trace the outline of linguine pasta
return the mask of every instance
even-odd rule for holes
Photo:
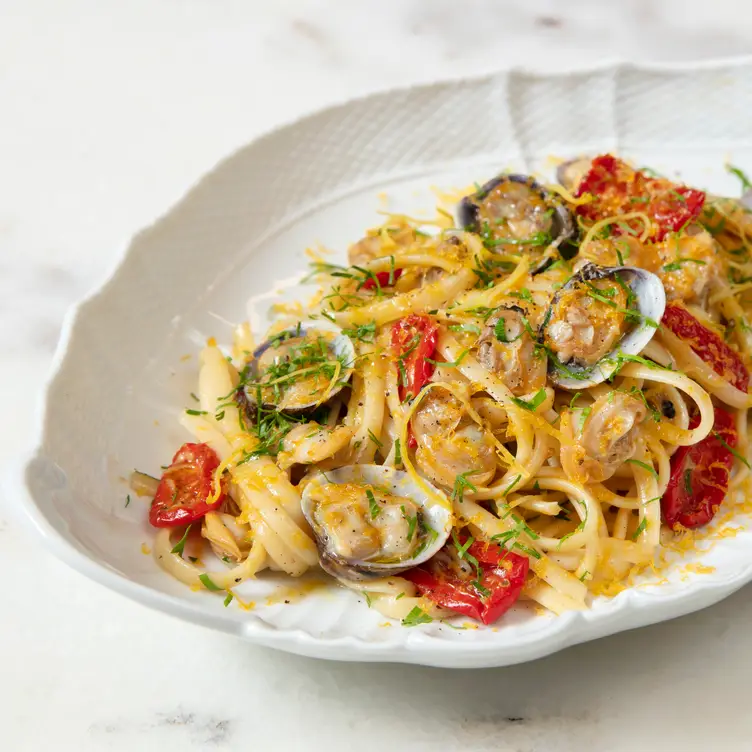
[[[280,322],[256,348],[248,324],[239,325],[226,352],[211,340],[201,353],[195,404],[180,419],[195,441],[182,447],[156,487],[150,518],[157,530],[154,552],[161,567],[188,586],[220,592],[230,603],[234,587],[268,569],[297,577],[321,566],[341,584],[365,594],[370,606],[409,627],[458,612],[491,623],[521,597],[555,613],[587,608],[592,594],[613,593],[659,561],[663,545],[705,525],[749,479],[747,364],[752,353],[750,223],[745,205],[646,175],[609,156],[563,166],[557,185],[543,187],[526,176],[500,176],[463,199],[456,222],[441,212],[434,224],[394,214],[349,249],[348,267],[315,262],[312,273],[323,289],[304,319]]]

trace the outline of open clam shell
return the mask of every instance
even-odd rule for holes
[[[558,183],[567,190],[574,193],[582,180],[590,169],[593,161],[591,157],[578,157],[562,163],[557,167],[556,176]]]
[[[310,410],[329,400],[342,390],[352,375],[356,355],[353,343],[336,325],[321,321],[305,321],[278,333],[256,349],[244,375],[247,384],[243,389],[248,405],[256,405],[260,390],[263,407],[274,408],[292,413]],[[317,375],[315,367],[321,356],[328,354],[330,361],[338,360],[341,368],[334,384],[329,384],[329,369]],[[284,366],[295,358],[300,361],[300,366]],[[269,374],[270,367],[275,369],[274,374]],[[280,376],[276,373],[288,370]]]
[[[388,466],[370,465],[351,465],[317,475],[308,481],[302,495],[302,510],[314,533],[322,568],[333,576],[350,581],[363,581],[391,576],[427,561],[441,549],[449,537],[453,523],[451,505],[444,494],[425,480],[425,489],[407,473]],[[384,554],[381,547],[366,558],[345,555],[340,541],[342,532],[358,535],[374,533],[371,525],[378,521],[383,542],[388,536],[391,541],[400,536],[399,529],[405,517],[404,500],[411,502],[416,510],[417,522],[412,525],[412,535],[409,539],[413,546],[409,555],[402,557]],[[369,486],[394,499],[393,531],[385,527],[391,519],[386,506],[375,519],[367,509],[362,514],[356,503],[348,507],[347,499],[353,486]],[[336,530],[324,520],[337,518],[331,514],[327,515],[324,507],[331,500],[340,506],[337,514],[346,514],[348,520],[355,519],[349,515],[357,515],[356,523],[359,527],[353,532],[350,525],[342,523],[340,530]],[[325,490],[327,494],[326,501],[320,500]],[[343,487],[339,494],[336,486]]]
[[[463,198],[457,208],[457,220],[464,229],[484,235],[487,243],[525,248],[556,249],[575,236],[576,225],[568,208],[554,195],[548,192],[530,176],[514,174],[503,174],[488,181],[475,193]]]
[[[637,355],[645,348],[657,331],[656,326],[662,318],[666,303],[665,291],[659,276],[640,268],[624,266],[606,267],[587,262],[554,296],[539,331],[539,341],[544,342],[546,326],[550,326],[552,312],[562,303],[563,293],[585,283],[618,276],[634,295],[634,320],[612,349],[591,366],[573,359],[563,363],[549,352],[549,378],[560,387],[571,390],[578,390],[601,383],[610,377],[618,366],[619,353]]]

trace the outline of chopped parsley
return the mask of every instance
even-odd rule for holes
[[[432,623],[433,618],[422,610],[419,606],[415,606],[401,622],[404,627],[413,627],[422,624]]]
[[[479,470],[471,470],[464,473],[458,474],[455,479],[451,500],[461,503],[464,501],[463,496],[466,489],[474,492],[478,491],[472,482],[468,480],[468,476],[479,473]]]
[[[496,323],[494,327],[494,333],[496,338],[499,342],[506,343],[511,343],[515,341],[520,338],[521,334],[513,339],[508,339],[505,327],[506,322],[503,316],[500,316]]]
[[[689,495],[693,495],[692,480],[692,469],[686,469],[683,475],[684,486],[685,490]]]
[[[373,343],[376,330],[376,325],[375,321],[370,322],[370,323],[359,326],[354,329],[343,329],[342,333],[347,336],[367,343]]]
[[[647,517],[643,517],[643,518],[635,531],[631,537],[631,538],[635,542],[640,535],[647,527]]]
[[[506,497],[520,481],[522,479],[522,475],[518,473],[512,480],[505,490],[502,493],[502,497]]]
[[[218,587],[210,578],[206,573],[202,573],[204,574],[199,575],[199,579],[206,588],[211,591],[217,592],[223,590],[223,588]]]
[[[571,409],[573,408],[578,398],[582,396],[584,394],[581,392],[576,392],[572,398],[570,402],[569,407]]]
[[[747,176],[741,169],[730,164],[727,164],[726,167],[727,171],[737,177],[741,182],[742,186],[742,190],[745,191],[752,189],[752,183]]]
[[[498,309],[482,306],[477,307],[468,309],[464,312],[481,317],[485,322]]]
[[[507,550],[516,549],[536,559],[540,559],[541,555],[538,551],[524,544],[520,543],[518,539],[523,533],[528,535],[531,539],[535,540],[539,538],[538,534],[533,531],[526,523],[523,519],[515,516],[513,518],[515,522],[515,526],[504,532],[496,535],[490,539]]]
[[[234,598],[234,595],[230,592],[229,591],[224,601],[224,607],[228,607]]]
[[[629,459],[624,462],[633,464],[638,466],[649,472],[656,478],[658,478],[658,474],[654,467],[646,463],[639,460]]]
[[[374,435],[370,429],[368,429],[367,434],[368,432],[369,439],[375,444],[378,449],[383,449],[383,445],[381,441]]]
[[[679,258],[674,261],[662,267],[663,271],[669,272],[682,270],[681,269],[683,265],[689,263],[693,263],[699,265],[706,265],[705,261],[687,258]]]
[[[469,349],[467,349],[462,351],[456,360],[451,362],[442,362],[433,360],[429,358],[424,358],[425,361],[430,363],[438,367],[456,368],[469,353]]]
[[[129,505],[131,501],[131,497],[129,493],[126,498],[125,508],[127,508]]]
[[[400,439],[396,438],[394,444],[395,451],[394,458],[395,466],[400,465],[402,462],[401,450],[400,443]]]
[[[369,502],[369,508],[371,517],[375,519],[382,512],[381,508],[376,500],[374,495],[371,489],[366,489],[366,495]]]
[[[402,517],[407,521],[408,525],[408,529],[407,540],[411,541],[414,535],[418,521],[418,515],[411,516],[407,514],[405,506],[401,504]]]
[[[532,303],[533,301],[532,295],[529,289],[523,287],[517,292],[509,293],[510,297],[514,297]]]
[[[453,529],[452,534],[453,541],[459,558],[462,559],[466,556],[467,551],[474,541],[474,538],[471,536],[468,537],[464,544],[461,544],[457,536],[455,531]]]
[[[545,401],[547,393],[545,388],[541,388],[533,397],[529,402],[520,398],[512,397],[514,404],[523,409],[533,412]]]
[[[429,546],[438,538],[438,532],[425,523],[422,517],[419,520],[420,529],[426,536],[414,553],[414,558],[416,558]]]
[[[746,466],[752,470],[752,466],[747,459],[725,441],[718,432],[713,432],[713,434],[724,447],[731,452],[733,456],[737,458],[740,461]]]
[[[184,547],[189,533],[191,528],[190,523],[186,528],[182,537],[178,542],[171,550],[171,554],[177,554],[182,556],[184,551]]]
[[[477,325],[464,323],[466,324],[459,324],[451,325],[447,328],[451,331],[458,332],[465,332],[477,334],[479,335],[481,333],[481,329]]]

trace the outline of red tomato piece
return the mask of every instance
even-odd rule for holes
[[[661,323],[675,335],[686,342],[696,354],[718,374],[739,390],[746,392],[749,384],[749,374],[739,354],[733,349],[715,332],[704,326],[682,304],[670,303],[666,307]]]
[[[428,315],[411,314],[399,320],[392,326],[391,343],[398,360],[399,378],[398,394],[401,402],[414,398],[430,379],[435,369],[434,364],[428,361],[435,353],[438,336],[438,328]]]
[[[671,473],[669,483],[661,501],[661,507],[664,520],[672,529],[678,525],[690,529],[703,526],[713,518],[724,499],[728,489],[729,476],[734,458],[732,453],[715,435],[721,436],[728,446],[735,447],[738,438],[733,417],[723,409],[716,407],[713,432],[703,440],[695,445],[680,447],[671,458]],[[690,429],[699,424],[700,416],[694,416],[690,422]]]
[[[392,272],[379,272],[374,275],[376,277],[369,277],[362,285],[361,289],[368,290],[376,287],[376,280],[378,280],[379,288],[388,287],[399,279],[403,271],[402,269],[396,269]],[[390,284],[390,275],[392,279]]]
[[[654,178],[635,170],[621,160],[609,154],[594,158],[590,170],[580,182],[575,195],[579,197],[585,193],[589,193],[596,197],[596,201],[577,207],[577,214],[593,222],[617,215],[637,211],[645,213],[653,222],[652,240],[660,241],[668,234],[679,230],[698,217],[704,205],[705,193],[682,185],[675,184],[664,178]],[[644,230],[640,221],[635,219],[629,226],[636,232]],[[617,236],[623,230],[616,224],[610,231]]]
[[[149,512],[149,522],[156,527],[169,527],[187,525],[201,518],[209,511],[216,508],[224,501],[226,490],[223,485],[218,499],[210,504],[206,501],[212,494],[214,473],[220,462],[216,453],[206,444],[185,443],[176,453],[171,464],[163,473]]]
[[[476,541],[468,547],[467,554],[477,560],[480,570],[480,589],[473,585],[474,579],[458,569],[449,567],[450,554],[436,558],[419,567],[406,572],[402,576],[414,583],[420,593],[442,607],[478,620],[485,624],[491,624],[503,615],[517,600],[524,585],[529,567],[529,559],[506,550],[495,544]]]

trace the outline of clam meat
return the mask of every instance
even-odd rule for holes
[[[302,510],[314,533],[322,568],[337,578],[352,581],[360,581],[391,576],[425,562],[441,549],[449,537],[453,522],[450,503],[441,492],[426,482],[424,489],[406,473],[387,466],[369,465],[351,465],[314,476],[306,483],[302,497]]]

